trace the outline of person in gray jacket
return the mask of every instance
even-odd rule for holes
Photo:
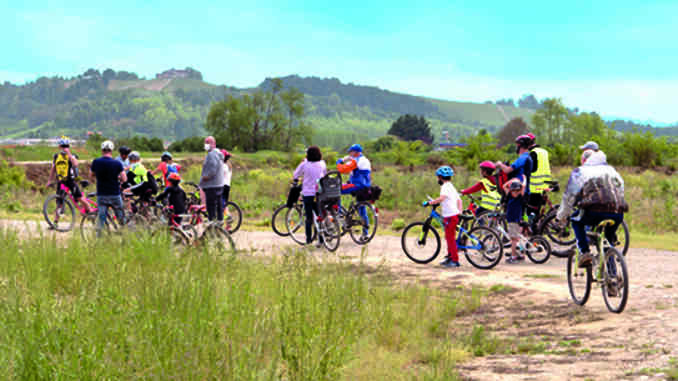
[[[199,186],[203,190],[205,197],[205,204],[209,221],[223,221],[223,208],[220,208],[224,182],[223,169],[223,156],[220,151],[216,147],[216,141],[214,137],[208,136],[205,140],[205,144],[204,148],[208,152],[205,158],[202,169],[201,180]]]

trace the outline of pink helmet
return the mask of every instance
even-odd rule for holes
[[[482,168],[494,170],[496,169],[496,165],[490,161],[484,161],[479,164],[480,168]]]
[[[527,133],[526,136],[530,138],[532,141],[536,140],[536,136],[533,133],[529,132],[531,133]]]

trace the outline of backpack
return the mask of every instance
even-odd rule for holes
[[[150,170],[147,173],[147,183],[152,194],[156,194],[158,192],[159,188],[157,182],[155,178],[152,174]]]
[[[332,171],[328,173],[318,181],[319,185],[319,189],[318,196],[319,201],[324,204],[331,204],[339,201],[341,197],[342,181],[340,173],[336,171]]]
[[[170,177],[168,176],[172,173],[179,173],[177,166],[174,164],[168,164],[167,166],[167,170],[166,177]]]
[[[69,178],[71,174],[70,171],[71,167],[71,163],[66,154],[62,152],[62,153],[57,154],[54,160],[54,164],[56,172],[57,178],[59,180],[63,180]]]

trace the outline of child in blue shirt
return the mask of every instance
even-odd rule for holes
[[[508,225],[508,233],[511,240],[511,257],[506,261],[509,263],[516,263],[525,259],[517,252],[517,245],[520,238],[520,225],[523,215],[523,202],[525,190],[525,183],[519,178],[515,178],[504,184],[504,189],[507,196],[506,213],[506,218]]]

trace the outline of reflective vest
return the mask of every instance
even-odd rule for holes
[[[55,170],[58,180],[65,180],[71,176],[71,163],[66,154],[59,153],[56,156],[54,163]]]
[[[492,184],[490,180],[484,178],[480,180],[484,187],[484,189],[481,193],[481,198],[479,204],[480,207],[490,210],[495,210],[500,204],[501,199],[501,195],[498,193],[496,185]]]
[[[532,165],[537,165],[536,171],[531,174],[529,189],[531,193],[537,193],[535,194],[543,193],[549,186],[545,183],[548,181],[552,181],[552,177],[548,151],[540,147],[536,147],[530,151],[535,152],[537,156],[537,163]]]
[[[145,167],[140,163],[131,164],[130,171],[135,174],[135,182],[137,185],[147,181],[147,171]]]

